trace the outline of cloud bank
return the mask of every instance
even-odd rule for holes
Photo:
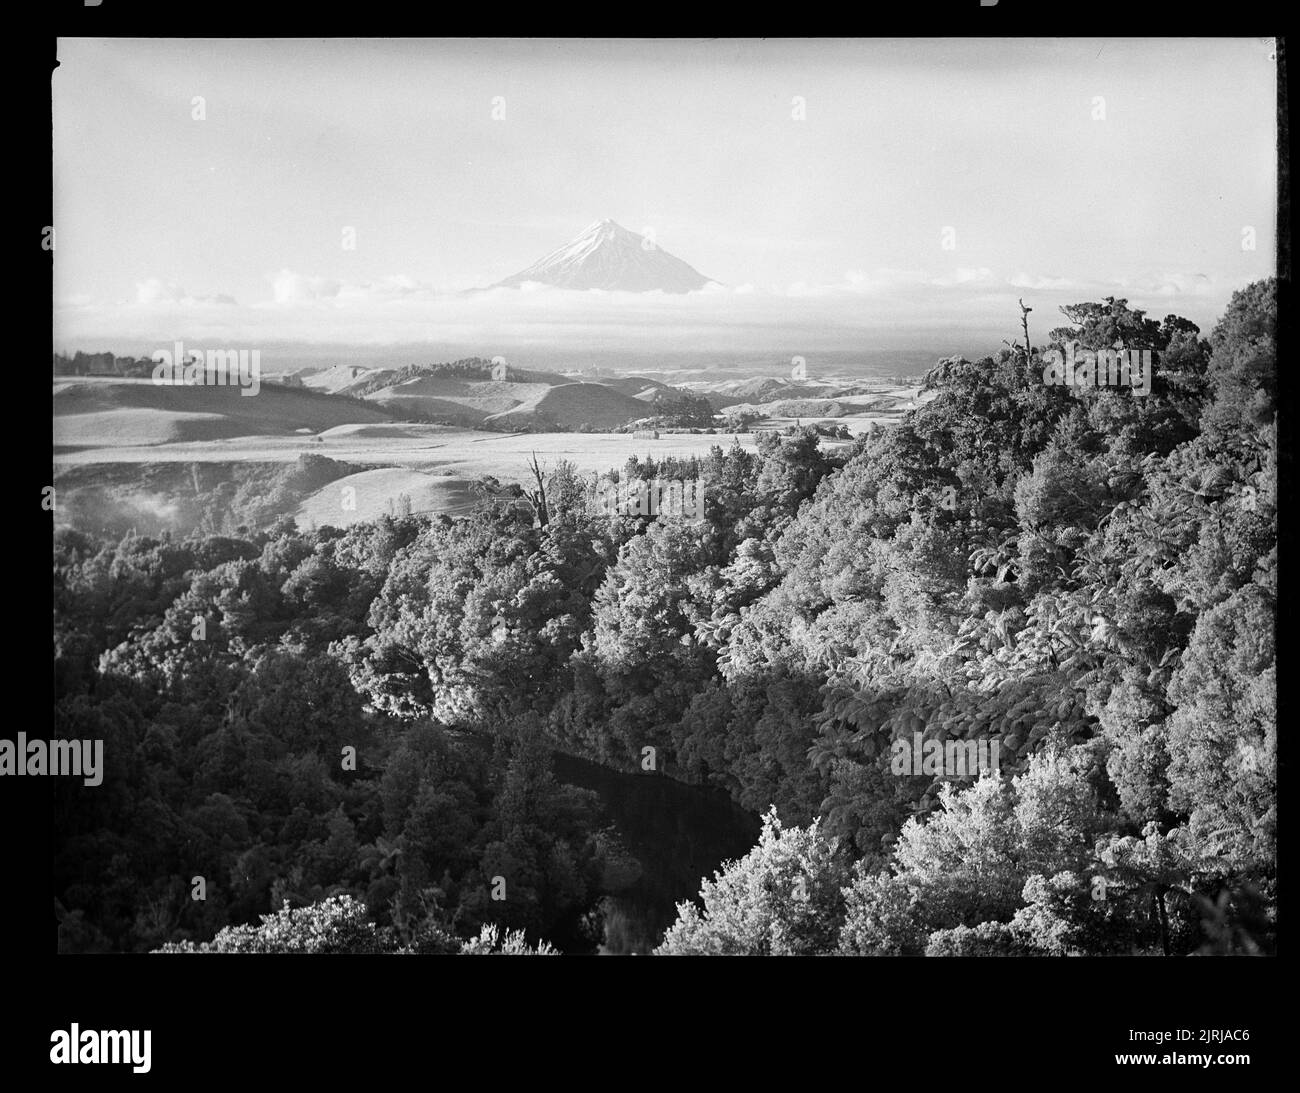
[[[974,347],[1019,334],[1019,298],[1035,309],[1030,332],[1037,338],[1061,323],[1058,306],[1115,295],[1159,318],[1172,311],[1208,328],[1224,308],[1234,288],[1202,275],[1159,271],[1107,281],[1082,281],[1059,274],[958,267],[946,272],[895,269],[851,270],[833,284],[713,285],[688,294],[569,291],[538,284],[447,293],[402,274],[356,284],[285,269],[267,275],[268,295],[257,302],[241,303],[228,296],[197,297],[157,277],[138,283],[134,300],[95,300],[83,296],[60,301],[55,307],[55,344],[60,349],[108,347],[127,343],[169,345],[178,338],[233,345],[263,342],[373,346],[423,343],[464,346],[467,351],[489,355],[519,346],[602,347],[612,350],[732,350],[750,353],[793,344],[812,350],[850,351],[870,347],[926,347],[928,343],[970,340]]]

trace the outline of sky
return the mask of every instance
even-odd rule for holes
[[[528,345],[757,351],[777,345],[815,352],[969,344],[973,353],[1018,333],[1020,297],[1050,326],[1059,304],[1121,295],[1158,317],[1177,312],[1209,329],[1235,290],[1274,271],[1276,92],[1272,42],[1264,39],[969,39],[730,41],[61,39],[53,84],[55,348],[141,352],[173,344],[378,346],[412,342],[489,354]],[[686,296],[501,289],[467,294],[519,271],[605,217],[643,234],[721,285]]]

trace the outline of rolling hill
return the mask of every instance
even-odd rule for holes
[[[255,396],[244,396],[237,386],[158,386],[150,380],[109,377],[56,378],[53,388],[55,447],[102,447],[212,440],[255,435],[290,435],[306,429],[313,433],[343,424],[391,422],[391,414],[382,407],[305,389],[263,383]]]
[[[513,407],[491,415],[486,420],[495,424],[526,428],[539,424],[554,424],[563,429],[574,429],[586,425],[598,430],[609,430],[649,415],[653,408],[644,401],[603,384],[575,382],[540,388]]]

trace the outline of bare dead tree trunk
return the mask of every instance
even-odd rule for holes
[[[1027,322],[1027,315],[1034,309],[1026,307],[1023,303],[1023,299],[1018,300],[1022,313],[1022,326],[1024,333],[1025,340],[1026,360],[1027,364],[1032,358],[1032,352]]]
[[[536,526],[541,527],[547,526],[549,519],[544,479],[535,452],[531,456],[530,470],[536,483],[536,489],[529,492],[535,510]]]

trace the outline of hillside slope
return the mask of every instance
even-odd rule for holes
[[[650,415],[654,409],[645,402],[602,384],[588,383],[570,383],[546,388],[512,408],[492,415],[485,420],[525,429],[536,425],[555,424],[566,429],[587,425],[599,430],[611,429]]]
[[[255,396],[243,395],[237,386],[158,386],[150,380],[101,377],[56,378],[53,389],[55,442],[58,447],[138,445],[262,435],[287,435],[306,429],[314,433],[343,424],[389,422],[393,417],[382,408],[313,391],[263,383]]]

